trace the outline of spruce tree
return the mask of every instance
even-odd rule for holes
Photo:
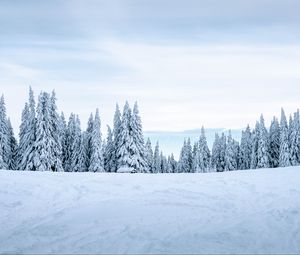
[[[205,133],[204,127],[201,128],[201,133],[198,144],[199,148],[199,168],[201,172],[206,172],[209,170],[211,157],[210,150],[209,150],[206,138]]]
[[[235,142],[232,137],[231,135],[231,131],[230,130],[227,138],[227,142],[225,150],[225,171],[229,171],[236,170],[237,168],[237,162],[236,147]]]
[[[122,125],[120,109],[117,103],[116,106],[114,117],[113,135],[114,149],[114,170],[112,171],[116,172],[119,167],[118,162],[118,158],[117,154],[121,145],[121,135]]]
[[[269,166],[269,148],[268,133],[265,127],[263,115],[261,115],[260,119],[258,136],[258,140],[257,157],[257,168],[268,168]]]
[[[153,173],[160,173],[161,171],[161,160],[159,148],[159,144],[157,141],[154,152],[153,167]]]
[[[270,167],[275,168],[279,166],[279,162],[280,146],[280,126],[277,118],[275,117],[274,117],[271,123],[269,133],[269,157]]]
[[[279,162],[279,166],[282,167],[286,167],[291,165],[290,162],[290,157],[289,138],[289,132],[286,117],[283,109],[281,109],[280,131],[280,147]]]
[[[252,169],[256,169],[258,164],[258,157],[257,152],[258,152],[259,134],[259,128],[260,130],[259,124],[257,121],[256,124],[255,128],[252,133],[251,138],[252,136],[252,146],[251,161],[250,168]]]
[[[146,143],[145,150],[145,156],[147,164],[147,172],[153,172],[153,166],[154,168],[153,163],[153,152],[151,142],[149,138],[148,138]]]
[[[133,110],[132,115],[129,122],[130,134],[131,139],[130,150],[131,165],[136,171],[141,172],[146,172],[147,170],[147,165],[145,155],[145,150],[144,139],[142,129],[142,124],[141,119],[139,115],[138,106],[135,102]]]
[[[115,154],[114,147],[113,134],[111,129],[110,126],[107,126],[107,139],[105,148],[104,153],[104,168],[106,172],[115,172]]]
[[[290,161],[292,166],[295,166],[299,165],[300,161],[300,125],[299,114],[299,110],[296,110],[298,111],[294,113],[294,118],[290,126]]]
[[[8,132],[9,150],[10,156],[9,154],[8,169],[12,170],[16,170],[17,168],[17,161],[16,163],[17,157],[17,150],[18,146],[17,141],[15,138],[13,130],[10,119],[7,120],[8,128]]]
[[[240,149],[239,165],[239,169],[243,170],[248,169],[250,169],[251,165],[252,144],[251,139],[252,141],[251,135],[251,131],[249,125],[248,125],[245,130],[245,131],[242,132],[241,142]]]
[[[96,111],[93,127],[92,138],[91,137],[92,152],[90,162],[89,171],[96,172],[104,172],[104,168],[103,151],[102,147],[101,130],[101,124],[100,120],[99,111],[97,108]]]
[[[6,108],[3,94],[0,99],[0,143],[2,154],[2,164],[1,168],[4,169],[8,169],[9,165],[10,149],[8,123],[7,125]]]

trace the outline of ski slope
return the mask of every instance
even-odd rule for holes
[[[133,174],[67,173],[0,171],[0,253],[36,253],[40,254],[59,253],[115,253],[229,253],[277,253],[282,254],[300,253],[300,167],[256,170],[201,174]]]

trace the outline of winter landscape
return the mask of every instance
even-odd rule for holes
[[[0,254],[300,254],[300,49],[299,16],[300,2],[296,0],[252,1],[229,0],[223,1],[167,0],[161,1],[107,0],[39,1],[0,1],[0,249]]]

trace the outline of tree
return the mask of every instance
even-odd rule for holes
[[[231,131],[230,130],[227,138],[227,142],[225,150],[225,171],[229,171],[236,170],[237,168],[237,162],[236,147],[235,142],[231,135]]]
[[[290,162],[292,166],[296,166],[299,165],[300,161],[300,125],[299,114],[299,110],[296,110],[298,111],[294,113],[294,118],[292,122],[291,121],[290,130]]]
[[[16,160],[17,158],[17,149],[18,147],[17,142],[15,138],[13,130],[10,119],[7,120],[8,128],[8,134],[9,150],[9,154],[8,169],[12,170],[16,170],[17,168]]]
[[[148,138],[146,143],[145,150],[145,157],[148,168],[147,172],[153,172],[153,168],[154,168],[153,164],[154,158],[153,160],[154,155],[153,157],[153,152],[151,142],[149,138]]]
[[[6,109],[5,105],[4,96],[2,95],[0,99],[0,138],[1,156],[1,163],[0,167],[3,169],[8,169],[9,165],[10,149],[9,137],[9,133],[6,115]]]
[[[92,151],[89,169],[89,171],[96,172],[103,172],[104,170],[103,150],[102,149],[101,130],[100,131],[101,125],[100,118],[98,109],[96,109],[96,113],[93,126],[93,130],[91,139]]]
[[[41,92],[38,103],[37,112],[36,138],[35,147],[34,166],[36,166],[36,170],[41,171],[56,171],[60,170],[57,165],[57,160],[54,153],[53,148],[56,146],[55,143],[56,142],[52,135],[53,130],[51,114],[51,102],[50,95],[45,92]]]
[[[280,128],[278,120],[276,117],[274,117],[271,123],[269,133],[269,157],[270,167],[274,168],[279,166],[279,162],[280,146]]]
[[[160,173],[161,171],[161,160],[159,148],[159,144],[157,141],[154,152],[153,167],[153,173]]]
[[[256,124],[255,128],[252,133],[251,138],[252,136],[252,148],[251,159],[251,163],[250,168],[252,169],[256,169],[258,164],[258,158],[257,153],[258,149],[259,137],[259,128],[260,130],[259,124],[257,121]]]
[[[192,170],[192,149],[190,139],[188,138],[189,139],[185,140],[182,148],[178,165],[178,172],[182,172],[184,173],[193,171]]]
[[[291,165],[290,163],[290,159],[289,140],[289,134],[287,122],[285,114],[283,109],[281,109],[280,131],[280,147],[279,162],[279,166],[282,167],[286,167]]]
[[[251,141],[252,140],[251,135],[251,131],[249,125],[248,125],[245,130],[246,131],[242,131],[241,143],[240,148],[239,167],[241,170],[250,169],[251,163],[252,144]]]
[[[114,138],[113,143],[114,141],[114,172],[116,172],[119,166],[118,163],[119,165],[117,158],[118,158],[117,154],[121,145],[121,134],[122,126],[121,115],[118,104],[116,104],[116,107],[114,117],[113,137]]]
[[[199,168],[201,172],[206,172],[209,170],[211,157],[210,151],[208,147],[206,138],[205,133],[204,127],[201,128],[201,133],[198,144],[199,148],[199,164],[198,168]]]
[[[18,150],[18,160],[17,164],[18,164],[17,168],[20,170],[32,170],[32,171],[36,170],[35,161],[36,149],[35,144],[36,146],[36,127],[37,123],[36,114],[35,100],[33,91],[30,86],[29,93],[29,102],[25,104],[24,109],[22,113],[22,120],[19,134],[20,140]]]
[[[115,165],[114,152],[115,154],[114,147],[113,134],[111,129],[110,126],[107,126],[108,131],[107,132],[107,139],[105,148],[104,153],[104,168],[106,172],[114,172],[115,170]]]
[[[263,115],[261,115],[260,119],[258,136],[258,140],[257,157],[257,168],[268,168],[269,166],[269,151],[268,133],[265,127]]]
[[[133,112],[129,122],[130,133],[131,139],[130,151],[131,157],[131,167],[133,167],[136,171],[141,172],[146,172],[147,170],[147,164],[145,158],[145,150],[144,139],[142,129],[142,123],[139,114],[137,102],[134,105]]]

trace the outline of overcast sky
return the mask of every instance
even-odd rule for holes
[[[99,107],[103,125],[111,124],[116,101],[122,106],[127,98],[131,104],[138,100],[145,130],[183,130],[204,127],[242,128],[249,122],[252,126],[262,112],[267,121],[275,114],[279,115],[281,105],[289,113],[300,107],[300,0],[253,0],[249,1],[239,0],[181,0],[138,0],[134,1],[124,0],[69,0],[34,1],[30,0],[1,0],[0,5],[0,93],[4,93],[9,114],[15,127],[18,127],[22,109],[27,98],[29,84],[33,87],[37,95],[42,90],[56,90],[58,98],[58,106],[68,114],[72,111],[80,115],[84,128],[90,112]]]

